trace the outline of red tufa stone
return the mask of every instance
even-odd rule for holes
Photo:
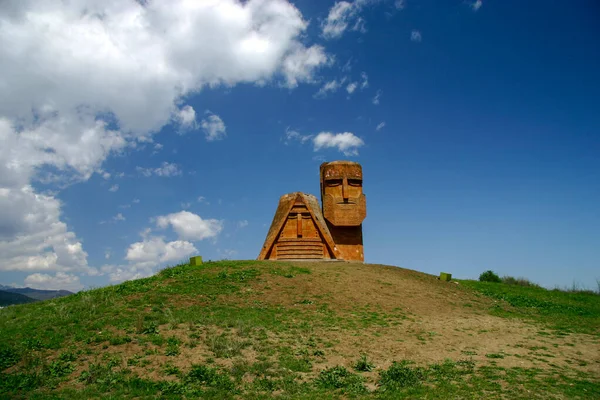
[[[258,260],[312,259],[331,259],[364,261],[362,233],[362,222],[366,216],[366,200],[362,190],[362,167],[358,163],[347,161],[336,161],[328,163],[323,163],[320,167],[321,194],[323,205],[322,210],[315,196],[299,192],[292,193],[282,196]]]

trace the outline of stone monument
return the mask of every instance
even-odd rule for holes
[[[366,216],[366,200],[362,190],[362,167],[358,163],[347,161],[335,161],[321,164],[320,169],[320,181],[322,208],[315,196],[299,192],[287,194],[282,196],[258,259],[263,260],[308,260],[328,259],[364,261],[362,230],[362,223]]]

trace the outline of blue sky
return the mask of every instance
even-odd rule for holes
[[[474,278],[489,268],[502,275],[523,276],[549,287],[578,285],[595,289],[600,272],[600,27],[597,23],[600,8],[594,2],[494,1],[314,1],[252,0],[242,4],[232,0],[198,2],[206,5],[189,10],[184,2],[111,2],[100,5],[82,0],[64,7],[50,0],[46,6],[21,1],[0,6],[0,43],[14,43],[28,51],[0,50],[0,85],[6,87],[11,99],[0,100],[0,161],[0,258],[0,283],[77,290],[146,275],[199,253],[206,259],[253,259],[258,255],[280,195],[294,191],[319,193],[318,164],[345,158],[362,163],[368,214],[363,226],[366,262],[390,264],[434,274],[445,271],[461,278]],[[87,35],[62,35],[63,27],[74,25]],[[43,31],[41,21],[56,29]],[[80,13],[84,6],[97,12]]]

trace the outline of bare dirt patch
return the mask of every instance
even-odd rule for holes
[[[298,274],[291,278],[264,275],[247,289],[243,296],[235,295],[227,296],[226,301],[238,304],[257,302],[291,308],[301,308],[307,312],[315,311],[323,304],[338,315],[350,317],[375,318],[375,322],[353,330],[334,327],[322,328],[316,327],[310,334],[331,345],[324,349],[326,355],[319,369],[335,365],[351,366],[361,354],[367,354],[378,367],[386,368],[392,361],[406,359],[425,364],[451,359],[471,359],[480,365],[493,364],[503,367],[548,368],[555,366],[573,368],[588,372],[597,372],[600,368],[600,344],[594,337],[583,334],[571,334],[565,337],[538,334],[542,326],[531,322],[492,316],[486,311],[495,302],[453,282],[443,282],[432,276],[414,271],[387,266],[352,263],[316,262],[296,263],[296,266],[310,269],[311,274]],[[403,314],[403,319],[392,319]]]

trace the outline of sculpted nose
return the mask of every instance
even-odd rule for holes
[[[342,195],[345,203],[348,199],[349,198],[348,193],[348,183],[347,178],[343,178],[342,189]]]

